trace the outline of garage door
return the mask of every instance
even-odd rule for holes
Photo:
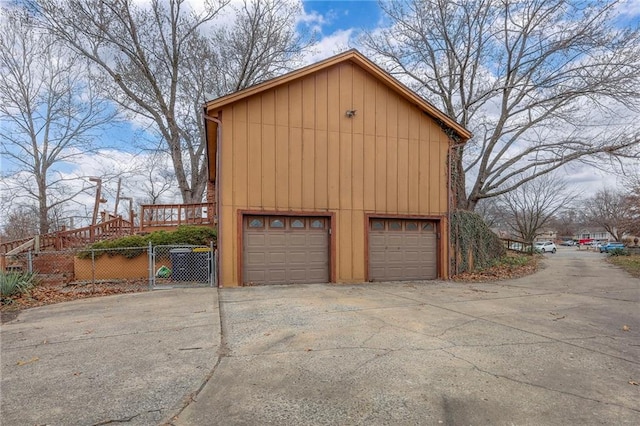
[[[369,279],[375,281],[411,280],[437,279],[437,243],[435,222],[424,220],[371,219],[369,231]]]
[[[244,220],[243,281],[247,284],[279,284],[302,283],[321,283],[329,281],[329,219],[322,217],[248,216]]]

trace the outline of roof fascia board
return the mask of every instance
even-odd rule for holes
[[[434,118],[438,119],[456,132],[464,142],[473,136],[469,131],[394,78],[355,49],[345,52],[264,82],[205,103],[205,110],[208,114],[224,106],[238,101],[261,92],[266,91],[317,71],[350,60],[379,79],[385,84]]]

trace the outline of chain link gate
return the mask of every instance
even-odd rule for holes
[[[213,245],[209,246],[175,245],[158,245],[153,247],[150,243],[148,252],[149,258],[149,289],[184,287],[215,286],[215,253]]]

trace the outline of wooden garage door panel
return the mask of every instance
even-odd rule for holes
[[[245,243],[248,247],[263,246],[265,245],[266,237],[265,235],[259,234],[248,234],[246,237]]]
[[[328,282],[329,278],[329,237],[326,218],[317,217],[270,217],[252,217],[245,219],[244,225],[243,270],[243,279],[244,283],[265,284],[312,283]],[[285,225],[280,228],[269,227],[276,220]],[[249,227],[250,222],[259,226]]]
[[[394,220],[375,219],[377,223],[384,222],[384,229],[370,229],[369,240],[369,279],[376,281],[409,280],[437,279],[437,240],[434,226],[422,226],[434,223],[427,221],[405,220],[392,219]],[[402,223],[401,229],[398,229],[398,222]],[[394,226],[389,226],[392,221]]]
[[[285,264],[287,255],[287,253],[282,251],[273,251],[265,254],[268,259],[267,263],[272,265]]]

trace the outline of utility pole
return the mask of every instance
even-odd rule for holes
[[[105,203],[106,199],[101,198],[101,191],[102,179],[95,177],[90,177],[89,180],[96,183],[96,194],[93,214],[92,221],[92,225],[96,226],[98,213],[99,211],[100,203]]]
[[[114,216],[117,217],[118,207],[120,198],[121,184],[122,178],[120,177],[118,181],[116,197],[115,202],[114,212]]]

